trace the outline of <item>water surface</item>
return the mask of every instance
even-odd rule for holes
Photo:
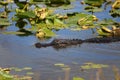
[[[34,72],[34,80],[60,80],[58,79],[65,80],[66,78],[65,71],[64,71],[59,67],[55,66],[54,64],[58,63],[62,63],[67,65],[71,68],[69,80],[72,80],[72,77],[77,76],[83,77],[88,79],[88,78],[90,75],[89,71],[88,73],[80,71],[80,66],[84,64],[82,63],[91,62],[101,64],[106,64],[111,66],[115,65],[118,67],[120,67],[120,42],[106,43],[102,44],[104,43],[96,44],[98,43],[84,43],[80,45],[72,46],[71,46],[67,48],[60,49],[56,49],[52,47],[42,48],[37,48],[33,45],[36,43],[41,41],[35,37],[34,34],[26,37],[22,37],[14,35],[8,35],[0,34],[0,66],[3,67],[20,67],[18,68],[27,67],[32,67],[32,71]],[[91,30],[81,31],[72,31],[68,30],[64,29],[66,30],[61,30],[56,32],[58,36],[55,38],[70,39],[77,38],[81,39],[85,39],[94,37],[95,35],[94,33],[93,35]],[[95,15],[101,19],[105,17],[109,18],[113,18],[111,16],[106,13],[109,11],[109,8],[103,12],[104,13],[100,15],[100,13],[95,13]],[[105,69],[105,76],[107,79],[105,80],[113,80],[113,73],[109,69]],[[78,2],[75,2],[76,5],[74,9],[69,11],[74,11],[79,12],[83,9],[79,9],[81,8],[81,5],[79,5],[79,0],[76,1]],[[8,32],[10,30],[16,30],[19,28],[15,28],[14,22],[12,26],[8,28]],[[119,21],[118,19],[114,18],[115,20]],[[49,39],[48,42],[49,40],[51,41],[53,39]],[[11,13],[11,15],[13,14],[15,13]],[[26,26],[29,27],[29,26],[30,25]]]

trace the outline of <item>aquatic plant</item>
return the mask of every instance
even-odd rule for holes
[[[91,62],[87,63],[83,63],[85,64],[80,67],[83,69],[93,69],[106,68],[110,66],[102,64],[101,64],[89,63]]]
[[[31,2],[42,2],[49,6],[53,6],[51,7],[55,6],[68,5],[71,3],[71,0],[31,0]]]
[[[24,70],[25,72],[25,70],[28,71],[32,69],[30,67],[26,67],[21,69],[19,68],[12,67],[10,68],[0,68],[0,80],[32,80],[32,77],[31,77],[27,75],[32,75],[34,73],[30,72],[26,72],[26,76],[22,76],[15,74],[11,74],[11,71],[20,72]]]
[[[111,68],[111,66],[110,65],[102,64],[98,64],[91,62],[87,62],[85,63],[79,67],[81,68],[77,70],[79,71],[80,70],[80,74],[81,73],[85,75],[87,75],[87,72],[90,77],[87,77],[87,79],[82,75],[83,76],[79,75],[80,76],[76,75],[78,76],[74,75],[72,78],[72,80],[107,80],[107,78],[104,73],[103,68],[105,70],[109,68],[110,68],[110,70],[112,70],[113,70],[114,75],[113,79],[114,77],[114,80],[119,80],[120,79],[119,70],[116,66],[114,66]],[[70,72],[74,71],[74,69],[73,69],[68,65],[61,63],[60,63],[53,64],[57,67],[60,67],[62,70],[63,71],[65,72],[65,77],[66,75],[68,80],[70,76]],[[77,65],[79,65],[75,63],[74,66]]]
[[[18,31],[22,31],[24,28],[24,31],[31,32],[31,33],[36,32],[36,36],[39,38],[45,38],[55,36],[55,32],[53,30],[67,29],[74,30],[83,30],[94,29],[98,35],[106,36],[107,35],[111,35],[111,33],[108,33],[104,32],[103,27],[105,27],[111,30],[112,27],[114,26],[118,28],[119,24],[119,23],[113,20],[108,19],[100,20],[94,15],[94,12],[98,12],[104,10],[101,7],[102,4],[106,2],[103,0],[98,0],[94,1],[88,0],[83,1],[84,4],[86,4],[84,9],[86,10],[84,11],[92,12],[92,14],[80,12],[81,13],[72,12],[74,13],[66,13],[64,14],[54,13],[56,8],[51,8],[47,6],[48,7],[41,7],[36,4],[35,6],[34,2],[39,2],[37,1],[36,0],[24,1],[14,0],[15,4],[19,7],[15,9],[16,14],[14,15],[12,20],[17,22],[16,25],[20,30]],[[10,23],[7,17],[8,12],[6,10],[5,12],[0,14],[1,18],[0,19],[1,24],[0,22],[0,26],[1,25],[9,26],[10,24]],[[114,3],[110,6],[114,9],[111,9],[110,13],[112,16],[116,16],[119,17],[119,7],[115,8],[116,5],[119,5],[119,1],[111,2]],[[31,26],[31,28],[27,29],[24,27],[28,24],[32,25]],[[59,1],[53,0],[55,1],[50,1],[50,3],[55,3]],[[65,3],[68,1],[64,0],[61,0],[61,2]],[[42,0],[40,2],[49,2],[46,0]],[[34,5],[34,9],[31,9],[30,6],[31,6]],[[3,17],[5,18],[7,19],[3,19]],[[2,4],[1,4],[1,5],[5,6]],[[23,23],[22,25],[20,24]]]

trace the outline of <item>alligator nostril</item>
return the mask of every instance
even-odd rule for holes
[[[39,43],[35,43],[35,47],[37,48],[41,48],[43,46]]]

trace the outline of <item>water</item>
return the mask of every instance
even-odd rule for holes
[[[83,74],[87,75],[85,77],[90,74],[88,74],[83,72],[80,72],[80,66],[84,64],[82,63],[90,62],[102,64],[106,64],[111,66],[115,65],[118,67],[119,67],[120,61],[120,42],[117,42],[105,44],[100,44],[84,43],[80,45],[74,46],[69,47],[65,49],[61,49],[57,50],[52,47],[42,48],[39,49],[34,47],[34,43],[38,42],[38,41],[34,36],[24,37],[21,38],[17,36],[5,35],[0,35],[0,63],[1,67],[17,67],[21,68],[26,67],[30,67],[34,68],[31,70],[35,73],[34,78],[35,80],[50,80],[48,79],[54,80],[58,80],[59,76],[60,77],[64,80],[65,73],[64,72],[61,68],[54,65],[55,64],[60,63],[68,65],[71,69],[71,77],[79,75],[79,76],[83,76]],[[109,74],[108,78],[111,77]],[[82,74],[82,75],[79,74],[83,73]],[[37,79],[36,78],[37,76]]]
[[[3,67],[17,67],[21,68],[26,67],[32,67],[32,71],[34,72],[33,79],[36,80],[72,80],[72,77],[78,76],[86,78],[86,80],[88,80],[90,77],[91,72],[83,72],[80,70],[80,66],[84,64],[82,63],[91,62],[101,64],[106,64],[111,66],[116,65],[119,69],[120,65],[120,42],[106,43],[105,44],[99,43],[101,44],[93,43],[84,43],[80,45],[75,46],[71,46],[67,48],[60,49],[56,49],[52,47],[42,48],[37,48],[33,45],[37,42],[39,42],[39,40],[33,35],[28,36],[26,37],[22,37],[14,35],[8,35],[0,34],[0,66]],[[67,38],[71,39],[76,38],[85,39],[90,38],[95,36],[93,35],[91,30],[83,31],[75,31],[65,30],[61,30],[55,33],[57,33],[57,38]],[[107,68],[104,70],[105,76],[106,80],[113,80],[113,73],[111,69]],[[58,63],[61,63],[67,65],[71,68],[70,72],[67,72],[63,70],[58,66],[56,66],[54,65]],[[10,30],[17,30],[17,28],[14,28],[14,23],[12,26],[7,29]],[[77,5],[75,10],[78,10],[79,11],[80,6]],[[98,15],[98,13],[95,13],[98,17],[104,16],[106,15]],[[109,17],[112,18],[110,15],[106,14],[108,18]],[[95,74],[92,75],[95,76]]]

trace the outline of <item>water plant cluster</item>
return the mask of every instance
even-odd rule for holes
[[[0,68],[0,80],[35,80],[30,76],[34,75],[32,71],[31,73],[31,69],[33,69],[29,67],[19,68],[15,67],[11,67],[9,68]],[[77,70],[83,73],[87,73],[86,74],[90,72],[94,72],[95,73],[91,74],[92,75],[90,76],[95,75],[95,77],[90,77],[89,80],[94,79],[94,80],[98,80],[102,79],[106,80],[104,76],[104,71],[102,71],[106,68],[108,68],[111,66],[103,64],[97,64],[92,62],[89,62],[85,63],[78,67],[80,68]],[[56,67],[61,68],[61,70],[65,72],[65,80],[67,79],[67,80],[71,79],[68,77],[70,76],[70,72],[73,71],[74,71],[70,66],[63,63],[57,63],[53,65]],[[120,79],[119,70],[116,66],[113,66],[112,71],[113,69],[114,76],[114,80],[118,80]],[[73,75],[72,80],[86,80],[84,77],[80,76],[74,76]],[[24,75],[17,74],[22,72],[26,72],[25,73]],[[78,65],[78,63],[73,63],[74,65]],[[59,80],[59,78],[57,79]]]
[[[104,69],[108,68],[112,67],[111,66],[103,64],[97,64],[92,62],[88,62],[86,63],[82,63],[84,64],[80,66],[78,70],[79,71],[82,73],[85,73],[85,75],[90,72],[90,74],[88,75],[92,76],[88,78],[90,79],[85,79],[83,75],[83,77],[81,76],[74,76],[73,75],[72,80],[107,80],[104,73]],[[65,71],[67,79],[69,80],[69,76],[67,75],[70,75],[70,72],[75,70],[73,69],[68,65],[61,63],[57,63],[55,64],[54,65],[54,66],[59,67],[64,71]],[[112,80],[119,80],[120,79],[119,70],[115,65],[114,67],[113,65],[112,70],[114,74],[114,79]],[[78,65],[78,63],[74,63],[74,65]]]
[[[32,80],[32,79],[31,75],[34,73],[30,72],[31,68],[30,67],[20,68],[12,67],[10,68],[0,68],[0,80]],[[26,72],[25,75],[17,75],[16,72],[21,72],[24,71]],[[14,75],[13,73],[14,71]],[[11,72],[12,72],[12,73],[11,74]]]
[[[120,24],[119,22],[114,20],[115,19],[110,19],[104,18],[106,19],[100,20],[94,14],[95,12],[99,12],[103,11],[103,8],[100,7],[104,4],[105,4],[104,7],[111,6],[111,9],[109,13],[111,16],[119,18],[119,4],[119,0],[114,1],[110,0],[109,1],[105,0],[95,0],[97,1],[85,0],[80,2],[80,5],[84,5],[84,10],[89,13],[81,12],[74,12],[61,14],[57,13],[55,13],[55,10],[60,6],[65,6],[72,5],[71,3],[75,1],[73,0],[64,0],[56,1],[58,0],[51,1],[53,0],[46,1],[48,0],[41,0],[39,1],[35,0],[25,1],[13,0],[9,0],[12,2],[12,1],[17,5],[17,9],[12,9],[8,8],[8,5],[13,4],[13,3],[9,3],[9,1],[0,1],[0,5],[1,9],[5,9],[0,13],[0,28],[1,28],[12,25],[12,23],[13,22],[16,21],[16,25],[19,29],[19,31],[13,32],[6,32],[6,34],[18,34],[25,35],[23,34],[29,35],[34,34],[32,33],[36,32],[36,36],[40,38],[46,37],[51,37],[56,35],[54,31],[53,30],[69,29],[72,30],[83,30],[94,29],[94,30],[98,35],[107,36],[111,36],[115,35],[116,36],[119,32],[119,28]],[[15,13],[12,19],[11,23],[8,16],[10,12],[14,12],[13,11],[14,10]],[[27,28],[26,30],[25,26],[28,24],[32,25],[31,26],[31,28]],[[45,5],[41,7],[41,6],[37,5],[42,3],[46,4]],[[68,11],[71,7],[67,7]],[[60,5],[58,4],[63,3]],[[54,8],[53,6],[54,4]],[[35,7],[32,7],[33,6]]]

